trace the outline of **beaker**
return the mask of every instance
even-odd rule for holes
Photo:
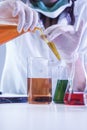
[[[41,34],[43,38],[42,38],[45,42],[50,48],[54,54],[57,58],[59,60],[60,60],[60,56],[58,50],[57,51],[56,47],[54,43],[49,41],[44,34],[42,29],[40,28],[42,27],[38,27],[38,26],[33,29],[35,30],[31,31],[29,28],[28,31],[25,32],[23,29],[20,33],[17,31],[17,20],[12,18],[8,18],[10,19],[0,17],[0,45],[5,43],[11,40],[12,40],[17,37],[27,32],[33,32],[34,33],[37,29],[40,33],[40,36]]]
[[[68,80],[68,72],[67,67],[62,64],[63,65],[58,65],[56,72],[57,70],[57,79],[56,88],[54,93],[53,100],[55,103],[64,103],[64,99],[63,101],[65,92],[67,86]]]
[[[65,92],[64,99],[64,103],[68,105],[84,105],[84,90],[83,89],[81,90],[82,87],[85,88],[85,83],[81,84],[79,84],[79,82],[78,77],[75,76],[76,72],[76,61],[74,58],[72,65],[69,77],[68,79],[68,83],[67,88]],[[82,70],[84,71],[83,59],[81,65],[82,63]],[[76,77],[77,79],[76,80],[78,81],[78,85],[76,85],[75,80]]]
[[[24,33],[28,32],[32,32],[33,34],[37,29],[39,31],[42,38],[52,51],[54,55],[55,55],[58,60],[61,60],[60,55],[54,43],[48,40],[45,35],[44,36],[43,29],[42,30],[41,26],[39,21],[39,25],[38,25],[31,31],[29,28],[26,32],[23,30],[19,33],[17,30],[17,19],[15,18],[8,18],[10,19],[0,17],[0,45],[5,43],[11,40],[12,40],[17,37],[24,34]]]
[[[35,30],[40,30],[40,28],[36,27],[35,27],[33,31],[32,31],[29,29],[26,31],[23,30],[19,33],[17,30],[18,23],[18,19],[16,18],[6,18],[1,15],[0,18],[0,45],[4,44],[9,41],[12,40],[17,37],[27,32],[32,32],[37,31]]]
[[[14,39],[15,38],[27,32],[24,31],[23,29],[20,33],[17,31],[17,22],[16,24],[15,19],[9,18],[11,19],[1,18],[0,19],[0,45],[3,44],[4,44],[9,41]],[[38,29],[37,27],[32,31],[30,31],[28,28],[28,32],[33,32],[34,31]]]
[[[36,58],[31,57],[33,58],[28,58],[28,76],[27,80],[28,88],[28,102],[31,104],[47,104],[51,103],[52,99],[52,84],[51,71],[51,67],[49,65],[49,60],[41,57],[34,57]]]

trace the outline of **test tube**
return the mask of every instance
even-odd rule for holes
[[[49,41],[44,34],[42,29],[38,27],[35,27],[34,31],[37,30],[39,30],[41,34],[41,36],[42,38],[52,51],[58,60],[61,60],[60,54],[59,53],[54,43],[54,42]]]

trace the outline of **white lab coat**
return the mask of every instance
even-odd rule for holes
[[[36,33],[32,34],[28,32],[29,33],[24,34],[17,38],[9,42],[4,45],[0,46],[0,60],[1,58],[0,67],[0,90],[4,93],[9,93],[26,94],[27,92],[27,59],[29,56],[36,57],[42,57],[51,58],[54,64],[55,62],[59,63],[54,55],[50,50],[48,46],[46,45],[44,41],[40,39],[39,33],[37,30]],[[79,4],[76,4],[75,12],[76,18],[77,20],[80,15],[81,9],[81,8],[87,4],[82,5]],[[83,51],[86,44],[86,42],[85,43],[87,37],[85,31],[84,35],[84,39],[81,39],[81,49],[79,50]],[[56,73],[55,66],[57,66],[57,63],[54,67],[53,75],[54,79],[53,83],[53,87],[55,87],[56,83],[55,76],[56,78]],[[86,23],[87,19],[86,21],[87,16],[85,16],[85,14],[87,11],[86,7],[83,14],[83,18],[85,21]],[[66,25],[66,18],[62,18],[59,22],[64,24],[65,23]],[[79,9],[79,13],[78,11]],[[85,44],[83,44],[84,42]],[[78,0],[77,2],[78,3]],[[85,46],[82,46],[83,45]]]

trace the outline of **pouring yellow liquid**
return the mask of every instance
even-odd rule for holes
[[[4,44],[9,41],[25,33],[27,32],[22,31],[20,34],[17,30],[17,25],[10,25],[0,24],[0,45],[3,44]],[[32,31],[34,32],[35,30],[39,30],[41,35],[42,35],[43,40],[45,41],[52,51],[58,60],[60,60],[61,59],[57,49],[56,48],[55,44],[52,42],[48,41],[48,40],[45,36],[42,30],[43,29],[38,28],[40,27],[34,27],[36,28]],[[29,29],[28,31],[30,31]]]

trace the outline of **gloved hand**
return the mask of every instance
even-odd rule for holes
[[[8,0],[0,2],[0,18],[4,18],[9,22],[13,22],[17,23],[17,28],[18,32],[21,32],[23,28],[24,32],[25,31],[29,30],[27,29],[33,30],[36,25],[38,21],[38,14],[32,9],[22,2],[21,1],[13,0]]]
[[[83,22],[81,22],[79,26],[77,31],[75,31],[75,28],[71,25],[54,25],[48,28],[44,31],[44,33],[49,41],[50,41],[54,42],[60,54],[61,58],[65,60],[67,62],[72,62],[75,54],[78,54],[76,53],[79,48],[80,41],[81,31],[82,33]]]

